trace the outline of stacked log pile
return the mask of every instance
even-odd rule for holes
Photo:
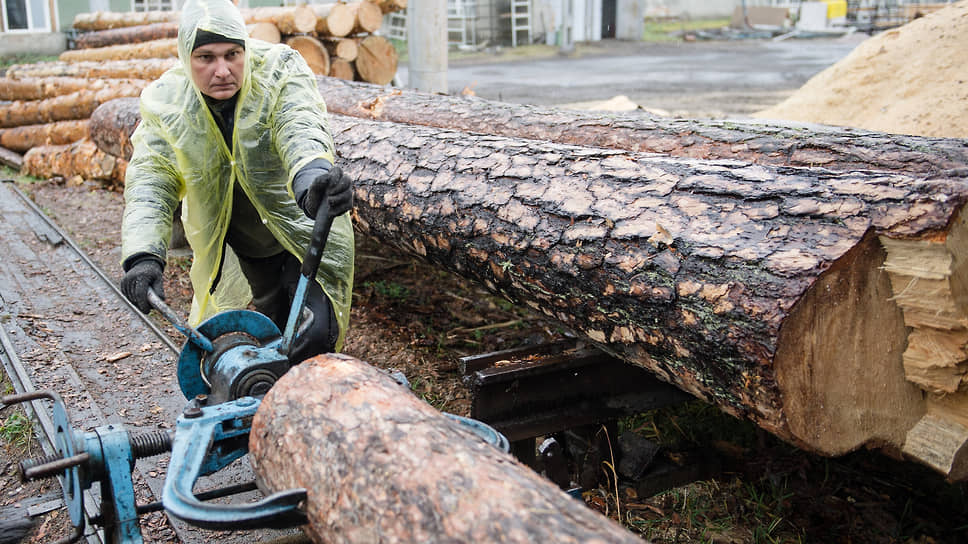
[[[613,354],[647,368],[668,381],[809,451],[836,456],[861,447],[878,447],[922,461],[957,481],[968,478],[968,364],[962,324],[968,320],[964,206],[968,199],[968,148],[963,140],[922,138],[798,124],[668,120],[559,111],[320,79],[333,115],[334,134],[343,167],[357,182],[355,210],[358,228],[374,237],[483,284],[556,319]],[[125,153],[110,144],[131,127],[137,111],[132,99],[120,99],[94,113],[91,130],[102,149]],[[358,99],[341,99],[335,88],[352,87]],[[586,140],[577,132],[552,128],[585,127]],[[714,161],[691,158],[708,152]]]
[[[178,12],[159,11],[155,12],[99,12],[78,14],[72,24],[80,32],[73,48],[61,54],[58,61],[10,67],[0,81],[0,146],[13,153],[3,153],[5,164],[22,168],[25,174],[40,176],[81,177],[104,180],[113,186],[120,186],[125,171],[123,159],[102,154],[95,146],[73,145],[86,139],[88,119],[95,108],[114,98],[138,96],[144,87],[177,63]],[[293,7],[269,7],[241,9],[251,37],[274,43],[286,43],[301,54],[315,73],[350,80],[357,79],[383,85],[393,81],[397,67],[396,51],[386,38],[378,35],[384,13],[406,8],[406,0],[364,0],[355,2]],[[115,167],[105,168],[113,160],[121,161]],[[17,157],[25,153],[36,157]]]

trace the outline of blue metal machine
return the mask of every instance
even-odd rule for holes
[[[177,371],[179,385],[188,402],[176,423],[174,437],[165,432],[134,436],[119,425],[110,425],[82,434],[72,431],[64,404],[56,393],[46,391],[2,397],[3,405],[45,398],[53,401],[53,417],[57,430],[57,452],[52,457],[23,463],[20,471],[25,479],[59,476],[74,530],[63,542],[73,542],[82,536],[85,528],[82,494],[95,481],[101,482],[101,514],[90,521],[104,529],[109,543],[142,543],[131,476],[135,460],[171,451],[161,504],[168,513],[198,527],[216,530],[293,527],[307,523],[298,505],[307,497],[305,489],[292,489],[266,496],[261,501],[232,504],[205,502],[209,498],[227,496],[231,490],[198,495],[192,492],[198,477],[216,472],[247,453],[250,423],[265,393],[295,362],[289,360],[289,352],[301,321],[304,329],[310,317],[303,310],[307,286],[314,278],[330,227],[326,201],[318,211],[311,242],[305,257],[284,335],[268,317],[254,311],[240,310],[221,312],[192,329],[151,291],[148,301],[187,338],[179,357]],[[510,447],[505,437],[482,422],[450,414],[445,414],[505,452]]]

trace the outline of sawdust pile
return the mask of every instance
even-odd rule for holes
[[[939,137],[968,138],[968,0],[963,0],[897,28],[883,32],[864,41],[844,59],[816,75],[788,99],[774,107],[755,113],[754,117],[818,123],[859,128],[891,133]]]

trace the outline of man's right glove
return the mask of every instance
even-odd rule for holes
[[[135,259],[129,266],[120,283],[121,290],[125,297],[143,313],[148,314],[152,308],[148,298],[148,289],[152,289],[160,298],[164,300],[163,281],[163,264],[155,255],[145,255]]]
[[[314,219],[317,211],[323,199],[328,199],[330,217],[336,217],[352,209],[353,195],[353,186],[352,179],[344,174],[338,166],[332,165],[323,159],[318,159],[309,163],[296,174],[293,181],[293,190],[296,201],[307,217]]]

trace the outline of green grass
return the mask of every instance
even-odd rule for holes
[[[659,21],[646,21],[642,39],[642,41],[649,42],[668,42],[679,41],[683,32],[699,30],[705,30],[725,27],[729,25],[730,21],[727,17],[719,19],[683,20]]]
[[[4,419],[0,426],[0,439],[11,445],[24,448],[28,446],[33,434],[33,426],[32,421],[21,412],[17,411]]]
[[[26,64],[42,62],[54,61],[58,60],[58,56],[54,55],[45,55],[33,53],[26,53],[20,54],[0,57],[0,69],[5,69],[16,64]]]

